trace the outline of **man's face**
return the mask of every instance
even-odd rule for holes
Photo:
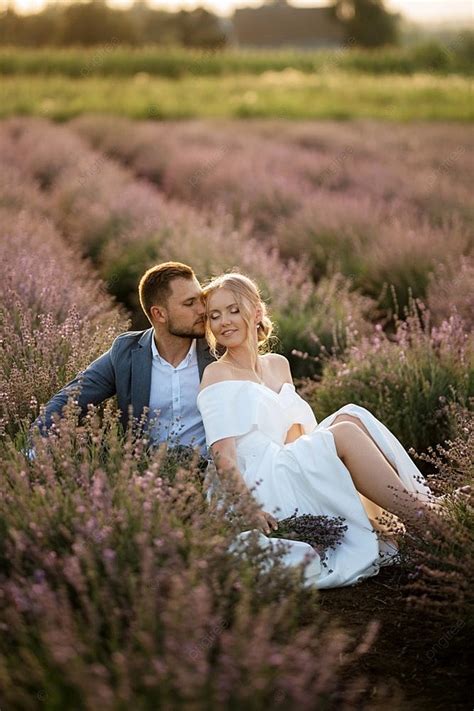
[[[199,282],[195,279],[177,278],[170,282],[171,295],[169,297],[165,306],[161,307],[160,311],[163,313],[164,323],[167,327],[168,331],[171,335],[187,338],[199,338],[204,336],[205,332],[205,323],[204,319],[205,309],[202,299],[202,290]]]

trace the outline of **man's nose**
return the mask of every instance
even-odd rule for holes
[[[205,306],[203,302],[202,301],[198,301],[197,304],[197,313],[200,315],[204,315],[205,313]]]

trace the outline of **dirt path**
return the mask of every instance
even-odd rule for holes
[[[382,625],[371,650],[361,661],[361,671],[373,682],[372,693],[375,701],[381,694],[384,701],[374,706],[385,711],[405,710],[410,711],[472,711],[474,704],[473,676],[474,660],[474,644],[455,632],[458,627],[452,621],[446,624],[429,620],[420,612],[408,608],[403,592],[403,585],[407,574],[398,568],[385,568],[376,576],[355,587],[321,591],[321,607],[333,618],[339,619],[344,626],[356,634],[362,633],[369,621],[376,618]]]

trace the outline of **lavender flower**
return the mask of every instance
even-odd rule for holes
[[[344,534],[348,527],[344,523],[345,519],[342,517],[331,517],[324,515],[320,515],[304,514],[297,516],[298,509],[295,509],[295,513],[288,517],[278,522],[278,529],[271,532],[271,537],[289,539],[301,541],[310,544],[319,554],[323,562],[327,556],[327,550],[330,548],[334,549],[341,544]]]

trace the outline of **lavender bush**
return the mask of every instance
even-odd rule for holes
[[[474,402],[471,398],[470,409],[451,403],[446,406],[455,425],[452,438],[422,454],[413,453],[417,459],[431,466],[430,485],[437,493],[446,496],[446,512],[443,518],[433,517],[429,527],[422,533],[413,533],[402,541],[403,562],[410,572],[406,588],[409,603],[415,610],[442,622],[459,639],[466,640],[474,629],[474,595],[472,587],[474,572],[474,496],[467,493],[461,496],[453,494],[454,487],[469,486],[474,487],[474,418],[472,414]],[[443,652],[446,645],[438,648],[436,656]]]
[[[26,428],[32,417],[37,416],[39,403],[47,401],[62,385],[102,352],[108,348],[114,336],[128,327],[125,315],[112,302],[100,281],[77,252],[66,245],[48,220],[26,209],[20,212],[0,208],[0,234],[3,256],[0,268],[0,294],[1,302],[0,335],[2,342],[0,361],[0,378],[1,406],[0,433],[7,431],[12,434]]]
[[[454,315],[437,327],[431,326],[429,310],[419,301],[412,300],[403,320],[395,319],[395,332],[393,337],[386,336],[380,325],[376,325],[371,336],[359,340],[348,334],[348,340],[353,340],[343,355],[328,355],[324,365],[322,381],[307,381],[303,390],[320,421],[344,404],[353,402],[367,408],[397,436],[406,448],[413,447],[420,452],[454,435],[455,424],[444,405],[450,402],[457,402],[467,406],[470,398],[474,396],[474,340],[459,315]]]
[[[139,310],[136,285],[143,271],[154,261],[177,259],[192,264],[201,280],[237,266],[259,281],[272,306],[283,350],[291,357],[292,347],[304,351],[319,340],[328,347],[332,344],[334,332],[344,334],[347,325],[354,322],[361,333],[367,332],[366,317],[372,306],[371,299],[352,292],[350,280],[334,274],[315,286],[307,266],[301,258],[282,260],[277,247],[269,239],[262,244],[253,233],[253,221],[241,222],[238,230],[230,215],[220,210],[212,214],[173,199],[166,199],[149,183],[139,180],[122,167],[91,149],[67,128],[54,126],[42,121],[16,119],[5,123],[3,143],[11,146],[10,156],[44,191],[44,209],[59,231],[64,234],[87,256],[93,259],[110,291],[134,312],[134,328],[147,327],[147,322]],[[62,163],[57,155],[53,162],[43,146],[53,142],[59,131],[58,154],[64,153]],[[296,374],[302,367],[301,361],[294,360]]]
[[[444,320],[448,319],[452,313],[458,314],[464,322],[468,332],[472,332],[474,328],[474,257],[461,257],[460,259],[445,263],[440,263],[431,277],[427,292],[427,301],[433,322],[439,325]]]
[[[256,505],[238,498],[229,481],[228,496],[237,501],[237,518],[232,522],[221,509],[206,502],[202,481],[197,471],[178,469],[172,481],[167,478],[166,451],[148,451],[138,425],[122,439],[116,414],[108,407],[102,419],[93,407],[79,428],[73,403],[48,439],[36,438],[37,459],[31,464],[9,443],[2,445],[4,472],[0,484],[0,664],[3,702],[10,708],[31,707],[41,697],[44,708],[117,708],[126,704],[150,709],[162,704],[176,708],[238,706],[283,708],[289,705],[310,709],[317,703],[329,708],[350,708],[364,697],[365,683],[355,671],[355,664],[370,646],[373,628],[358,645],[340,629],[324,624],[318,610],[315,592],[302,588],[302,570],[284,568],[280,562],[281,552],[263,553],[250,541],[243,557],[229,552],[229,545],[244,521],[252,521]]]
[[[249,537],[244,557],[229,550],[237,532],[253,527],[256,509],[252,497],[237,497],[230,480],[221,485],[225,503],[233,505],[234,517],[206,500],[206,483],[194,462],[151,448],[140,422],[122,434],[113,402],[90,410],[81,423],[73,400],[46,439],[34,438],[38,457],[31,463],[22,452],[27,426],[56,389],[110,345],[115,334],[127,328],[127,314],[109,297],[112,292],[131,309],[136,325],[145,326],[137,317],[136,283],[143,270],[162,258],[189,261],[202,279],[237,266],[259,280],[277,322],[282,350],[308,352],[305,359],[293,357],[293,372],[312,376],[303,389],[319,420],[351,400],[370,409],[409,447],[416,447],[434,490],[448,494],[447,518],[430,521],[423,534],[402,539],[410,605],[435,621],[442,615],[464,630],[472,630],[472,504],[449,496],[454,486],[472,483],[473,342],[472,337],[472,249],[467,130],[464,126],[382,126],[371,123],[214,122],[142,123],[87,116],[62,127],[43,120],[16,119],[0,124],[1,356],[0,509],[0,705],[10,708],[172,708],[365,708],[381,700],[379,688],[360,675],[361,661],[371,646],[377,625],[363,623],[360,641],[323,617],[317,594],[303,585],[304,571],[282,566],[283,547],[270,554]],[[409,290],[427,301],[409,301]]]
[[[384,287],[393,283],[401,306],[408,305],[408,286],[416,297],[426,298],[428,283],[438,264],[452,258],[473,255],[469,154],[472,141],[467,128],[450,126],[393,126],[389,129],[373,122],[340,125],[332,123],[253,122],[249,124],[215,121],[211,127],[204,121],[170,122],[165,126],[106,118],[81,117],[71,124],[96,146],[158,185],[165,195],[213,212],[225,209],[239,227],[250,222],[252,234],[262,239],[275,239],[283,257],[299,258],[303,253],[315,279],[339,270],[367,295],[379,299],[382,310],[390,311],[390,294]]]

